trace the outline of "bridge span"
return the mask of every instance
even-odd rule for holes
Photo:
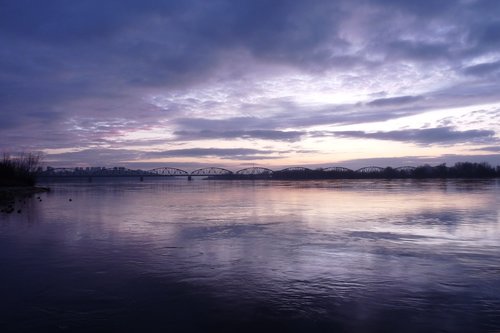
[[[128,177],[132,176],[147,177],[186,177],[190,179],[193,177],[205,177],[221,179],[305,179],[344,178],[360,178],[390,176],[408,177],[416,168],[408,166],[393,168],[384,168],[376,166],[365,167],[355,170],[340,166],[336,166],[313,169],[305,167],[296,166],[278,170],[274,170],[263,167],[249,167],[234,171],[221,167],[207,167],[189,171],[173,167],[161,167],[148,170],[134,170],[121,167],[119,168],[77,168],[73,169],[69,168],[49,168],[45,171],[40,172],[38,176],[61,177]]]
[[[339,166],[326,167],[313,169],[299,166],[289,167],[278,170],[274,170],[264,167],[249,167],[234,171],[221,167],[207,167],[189,171],[173,167],[161,167],[148,170],[134,170],[121,167],[115,167],[111,168],[99,167],[56,168],[48,167],[44,170],[40,168],[35,175],[39,177],[87,177],[90,182],[92,177],[138,177],[142,180],[146,177],[186,177],[190,179],[194,177],[207,177],[211,179],[318,179],[363,179],[378,178],[382,179],[403,178],[488,178],[500,176],[500,166],[493,168],[487,163],[480,163],[460,162],[449,168],[444,165],[433,166],[425,165],[415,167],[407,165],[396,167],[367,166],[355,170]]]

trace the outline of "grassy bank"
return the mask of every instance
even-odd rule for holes
[[[0,187],[0,205],[4,205],[18,198],[26,197],[30,196],[34,194],[46,192],[50,191],[50,189],[46,187],[29,187],[23,186],[25,187]]]
[[[31,153],[21,154],[15,157],[12,157],[4,152],[2,159],[0,161],[0,208],[2,212],[12,212],[16,198],[17,199],[31,196],[35,194],[48,191],[50,189],[43,187],[35,187],[36,181],[36,172],[40,162],[40,155]]]
[[[9,154],[4,153],[3,157],[0,161],[0,188],[5,187],[30,187],[35,185],[36,181],[36,171],[39,166],[41,158],[39,154],[29,153],[24,153],[12,158]]]

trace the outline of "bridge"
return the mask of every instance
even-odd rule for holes
[[[365,167],[355,170],[344,167],[336,166],[314,169],[297,166],[278,170],[274,170],[263,167],[249,167],[235,171],[220,167],[210,167],[200,168],[189,172],[180,168],[170,167],[161,167],[148,170],[134,170],[121,167],[116,168],[49,168],[45,171],[40,172],[38,175],[44,177],[90,177],[126,177],[137,176],[142,179],[145,177],[186,177],[191,180],[194,177],[206,177],[214,179],[313,179],[340,178],[363,178],[388,176],[393,177],[409,177],[414,171],[416,167],[404,166],[395,168],[372,166]]]

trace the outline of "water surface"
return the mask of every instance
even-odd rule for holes
[[[16,204],[22,213],[0,214],[0,305],[0,332],[85,331],[97,330],[131,332],[249,331],[264,330],[304,332],[492,332],[500,330],[500,185],[498,180],[474,181],[469,180],[427,181],[404,180],[278,181],[227,181],[131,179],[96,179],[91,183],[77,180],[49,183],[52,191]]]

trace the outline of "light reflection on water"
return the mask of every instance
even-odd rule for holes
[[[379,180],[282,182],[154,180],[140,182],[136,179],[104,180],[91,183],[79,182],[51,183],[52,192],[41,195],[41,202],[33,198],[23,205],[21,214],[0,215],[1,302],[0,331],[86,331],[93,329],[132,331],[195,331],[226,330],[250,331],[268,329],[295,331],[392,331],[419,332],[424,331],[463,332],[500,330],[500,186],[498,180],[478,181],[385,181]]]

